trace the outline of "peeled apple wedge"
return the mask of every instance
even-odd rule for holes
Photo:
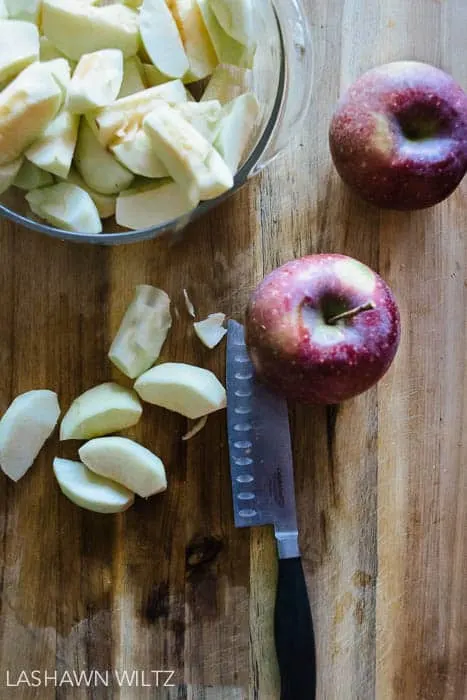
[[[224,30],[218,20],[210,4],[210,0],[197,0],[203,19],[217,55],[219,62],[243,68],[252,68],[253,64],[255,51],[254,47],[246,46],[237,41]]]
[[[62,57],[53,59],[40,64],[44,70],[47,70],[56,81],[62,91],[63,100],[65,99],[71,77],[71,64],[67,59]]]
[[[96,206],[101,219],[105,219],[115,215],[116,205],[116,196],[112,195],[104,195],[96,192],[88,187],[77,171],[72,167],[65,181],[76,185],[88,193]]]
[[[49,187],[45,187],[28,192],[26,199],[33,213],[42,218],[53,226],[69,231],[93,234],[102,233],[102,224],[96,207],[88,193],[73,184],[63,182]]]
[[[144,0],[140,9],[139,23],[140,33],[143,45],[153,65],[164,74],[173,78],[182,78],[187,72],[190,66],[176,22],[170,11],[166,0]]]
[[[47,69],[39,63],[34,63],[21,72],[0,94],[0,166],[17,159],[39,136],[56,115],[61,105],[62,99],[62,93],[58,84]]]
[[[38,188],[49,186],[54,184],[54,177],[49,173],[42,170],[28,160],[24,160],[18,173],[13,183],[14,186],[25,191],[29,191]]]
[[[143,82],[144,70],[141,60],[137,57],[131,57],[124,60],[123,78],[118,98],[122,98],[135,93],[143,91],[146,87],[144,80]]]
[[[23,162],[23,158],[21,157],[17,159],[17,160],[2,166],[0,166],[0,194],[3,194],[14,182],[21,168]]]
[[[27,159],[43,170],[49,172],[58,177],[65,179],[70,171],[72,160],[76,145],[79,125],[79,116],[72,114],[67,110],[63,110],[48,126],[43,133],[26,152]]]
[[[102,6],[94,6],[85,0],[43,0],[42,25],[43,32],[63,55],[73,60],[79,60],[82,55],[103,49],[120,49],[125,57],[136,55],[139,43],[138,16],[135,11],[121,4],[115,4]]]
[[[198,198],[204,200],[212,199],[229,190],[233,185],[233,178],[231,172],[218,153],[206,139],[185,119],[180,115],[178,111],[167,104],[161,102],[158,107],[145,118],[143,126],[146,132],[150,137],[156,152],[166,167],[172,178],[179,184],[181,188],[185,188],[191,200]]]
[[[62,493],[71,501],[78,506],[91,511],[104,514],[118,513],[127,510],[134,502],[134,494],[126,488],[107,478],[97,475],[80,462],[60,458],[56,458],[53,463],[54,473]]]
[[[237,41],[246,46],[250,46],[255,44],[254,37],[254,12],[252,0],[209,0],[210,5],[218,21],[225,32]]]
[[[130,133],[137,131],[141,126],[145,116],[159,105],[161,100],[165,101],[170,104],[176,104],[187,101],[187,91],[181,80],[173,80],[158,86],[153,87],[117,100],[111,105],[95,112],[89,118],[95,125],[95,132],[98,136],[101,144],[106,147],[113,138],[120,140]]]
[[[60,415],[60,409],[57,396],[54,392],[47,390],[36,390],[22,394],[14,400],[0,421],[0,465],[5,474],[14,481],[18,481],[32,465],[41,449],[54,430]]]
[[[157,183],[149,184],[137,189],[131,189],[120,194],[117,200],[116,209],[116,220],[119,225],[134,230],[149,228],[163,224],[188,214],[198,205],[199,201],[193,201],[185,190],[176,183],[169,179],[165,179]]]
[[[39,59],[39,33],[37,27],[29,22],[7,19],[5,20],[0,20],[0,83],[11,80],[26,67]]]
[[[141,398],[145,401],[179,413],[191,419],[196,419],[226,407],[226,392],[223,386],[214,374],[208,370],[196,366],[180,363],[164,363],[154,367],[139,377],[135,384],[135,389]]]
[[[215,140],[214,145],[234,175],[235,174],[248,145],[260,112],[260,106],[257,99],[253,93],[247,93],[238,97],[225,107],[224,115],[220,122]]]
[[[5,0],[6,8],[10,18],[24,21],[38,25],[39,23],[42,0]]]
[[[215,69],[203,94],[200,101],[203,102],[213,100],[218,100],[223,106],[247,91],[247,72],[243,69],[235,66],[221,65]]]
[[[162,73],[156,68],[151,64],[143,63],[143,67],[145,80],[148,86],[151,87],[157,86],[165,83],[168,81],[168,77]]]
[[[116,141],[110,146],[110,150],[119,162],[134,174],[149,178],[163,178],[168,176],[168,171],[156,153],[150,139],[144,130],[141,128],[135,132],[129,134],[120,141]]]
[[[170,0],[169,6],[178,28],[189,63],[189,68],[184,77],[184,83],[200,80],[210,75],[218,64],[218,59],[196,0]]]
[[[140,420],[143,408],[135,392],[115,383],[104,383],[89,390],[74,400],[63,419],[60,428],[60,440],[82,439],[86,440],[116,432],[134,426]]]
[[[220,103],[216,100],[202,102],[189,102],[178,104],[175,108],[181,115],[185,119],[205,138],[211,143],[215,138],[219,125],[222,114],[222,108]]]
[[[172,324],[172,319],[170,311],[170,299],[164,291],[150,285],[141,285],[136,288],[135,295],[124,316],[116,336],[109,351],[109,358],[114,365],[130,378],[136,378],[153,365],[158,358]]]
[[[99,142],[88,123],[84,118],[81,122],[75,156],[75,166],[89,187],[100,193],[109,195],[116,194],[128,188],[134,179],[134,175],[121,165]]]
[[[129,439],[120,437],[104,437],[92,440],[80,448],[79,453],[80,458],[85,465],[95,473],[121,484],[145,499],[146,498],[167,489],[167,481],[163,463],[157,456],[141,445]]]
[[[79,114],[105,106],[113,102],[117,97],[121,89],[123,78],[123,55],[121,51],[116,49],[104,49],[90,54],[86,54],[81,57],[71,79],[68,91],[67,107],[72,113]]]
[[[46,36],[40,36],[40,61],[48,61],[60,58],[64,58],[64,56],[54,45]]]

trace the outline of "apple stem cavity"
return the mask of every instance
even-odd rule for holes
[[[375,309],[376,305],[371,301],[367,302],[347,311],[336,315],[327,320],[327,325],[334,325],[337,321],[350,319],[354,317],[362,312],[369,310]]]

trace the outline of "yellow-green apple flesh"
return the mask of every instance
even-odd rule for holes
[[[400,337],[400,319],[397,304],[389,287],[377,273],[355,259],[339,254],[320,254],[307,256],[287,263],[269,274],[254,291],[250,299],[246,316],[246,337],[248,349],[258,377],[287,398],[309,403],[324,404],[335,404],[364,392],[377,382],[389,368],[397,351]]]
[[[403,210],[413,210],[433,206],[448,197],[457,187],[467,171],[467,95],[451,76],[431,65],[413,61],[401,61],[387,64],[368,71],[353,84],[339,102],[331,123],[329,136],[332,159],[342,179],[364,199],[383,208]]]

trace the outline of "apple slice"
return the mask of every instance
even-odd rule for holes
[[[143,408],[135,392],[115,383],[109,382],[97,386],[87,391],[73,401],[62,421],[60,429],[60,440],[82,439],[86,440],[120,431],[133,426],[137,424],[141,417]]]
[[[151,64],[143,63],[143,67],[146,84],[150,87],[154,87],[166,83],[169,79],[168,77],[159,71],[156,67]]]
[[[40,52],[39,57],[42,62],[48,61],[61,58],[64,58],[64,56],[54,45],[46,36],[40,36]]]
[[[186,190],[190,199],[198,199],[205,200],[212,199],[229,190],[233,185],[232,173],[212,145],[185,119],[173,108],[167,104],[162,103],[145,118],[143,125],[146,132],[150,137],[156,152],[166,167],[173,179],[179,184],[181,188]]]
[[[136,55],[139,41],[138,22],[138,16],[135,11],[123,5],[117,4],[95,7],[85,0],[43,0],[42,27],[43,32],[63,55],[73,60],[79,60],[82,55],[103,49],[120,49],[125,57]]]
[[[238,97],[225,107],[224,115],[221,119],[215,140],[214,145],[230,169],[233,174],[235,174],[248,145],[260,112],[260,107],[257,98],[251,93],[247,93]]]
[[[248,47],[255,47],[254,28],[254,13],[252,0],[209,0],[210,6],[224,31],[238,42]]]
[[[37,27],[29,22],[8,19],[4,20],[0,20],[0,84],[10,80],[20,73],[23,69],[34,62],[39,60],[39,33]]]
[[[211,7],[209,0],[197,0],[204,21],[220,63],[227,64],[244,68],[253,68],[255,49],[252,47],[245,46],[237,41],[224,31]]]
[[[164,363],[152,368],[138,378],[135,384],[135,389],[141,398],[145,401],[179,413],[191,419],[196,419],[226,407],[226,391],[215,375],[210,371],[196,366],[180,363]]]
[[[111,195],[116,194],[128,188],[134,179],[134,175],[121,165],[98,141],[87,121],[83,119],[80,127],[75,157],[75,163],[76,167],[88,186],[99,193]]]
[[[190,66],[175,20],[170,11],[166,0],[144,0],[140,9],[139,25],[141,38],[145,49],[153,65],[164,74],[173,78],[182,78],[187,72]]]
[[[3,194],[14,182],[20,170],[23,163],[23,158],[21,157],[17,159],[17,160],[2,166],[0,166],[0,194]]]
[[[87,192],[72,184],[63,182],[55,185],[29,191],[26,198],[32,211],[52,225],[65,230],[93,234],[102,233],[102,224],[96,206]]]
[[[222,116],[222,108],[220,102],[216,100],[201,102],[187,102],[174,106],[184,119],[185,119],[205,138],[212,143],[217,133],[220,120]]]
[[[36,63],[29,66],[6,87],[0,94],[0,166],[17,159],[40,135],[49,123],[56,115],[61,105],[62,99],[62,93],[56,81],[42,64]]]
[[[64,101],[67,93],[71,78],[71,63],[65,58],[57,58],[40,64],[45,71],[46,69],[55,80],[59,86],[62,92],[63,101]]]
[[[134,494],[124,487],[111,480],[96,474],[86,467],[83,463],[66,459],[56,458],[53,463],[54,473],[62,493],[71,501],[78,506],[91,511],[104,514],[120,513],[132,506],[134,502]]]
[[[5,4],[5,0],[0,0],[0,19],[7,19],[8,17],[8,12]]]
[[[28,160],[24,160],[18,173],[13,183],[14,186],[24,191],[28,191],[47,186],[53,185],[55,181],[51,174],[42,170]]]
[[[145,90],[146,86],[144,79],[144,69],[141,61],[137,56],[124,59],[123,79],[118,98],[122,98]]]
[[[42,0],[5,0],[8,18],[20,20],[31,23],[35,25],[39,25],[40,15]]]
[[[191,82],[203,79],[210,75],[218,64],[218,59],[196,0],[169,0],[169,6],[178,28],[189,63],[189,68],[184,77],[184,83]]]
[[[115,215],[116,207],[116,195],[104,195],[96,192],[87,186],[87,185],[77,171],[72,167],[66,179],[68,182],[76,185],[88,193],[96,206],[98,212],[101,219],[105,219]]]
[[[170,311],[170,300],[167,294],[162,290],[149,285],[141,285],[136,288],[135,295],[124,316],[116,336],[109,351],[109,358],[114,365],[130,378],[136,378],[153,365],[158,358],[172,324],[172,319]]]
[[[193,326],[196,334],[204,345],[210,349],[216,347],[227,333],[227,329],[223,326],[226,316],[222,313],[217,313],[213,314],[210,314],[207,319],[194,323]]]
[[[5,474],[15,481],[19,480],[33,464],[39,452],[52,433],[58,421],[60,414],[60,409],[56,393],[48,390],[36,390],[22,394],[14,400],[0,421],[0,465]]]
[[[94,123],[93,129],[98,135],[100,143],[105,147],[117,136],[117,140],[123,139],[128,133],[135,132],[141,127],[144,117],[150,112],[157,107],[162,99],[170,104],[175,104],[187,101],[187,91],[181,80],[174,80],[152,88],[150,88],[117,100],[111,105],[95,112],[89,120]]]
[[[121,193],[117,200],[116,211],[116,220],[119,225],[134,230],[149,228],[168,223],[190,213],[198,205],[199,201],[190,199],[189,194],[176,183],[169,179],[165,179],[155,184],[149,184],[139,188],[129,190]]]
[[[67,110],[63,110],[47,127],[40,138],[26,151],[26,158],[40,168],[61,178],[66,179],[71,167],[72,160],[77,140],[79,124],[79,116],[72,114]]]
[[[163,463],[157,456],[141,445],[127,438],[119,437],[104,437],[94,439],[82,446],[79,452],[80,458],[85,465],[95,473],[121,484],[130,490],[145,498],[166,490],[167,486],[166,474]]]
[[[213,100],[218,100],[223,106],[230,102],[235,98],[246,92],[248,83],[247,72],[243,69],[235,66],[221,65],[215,69],[203,94],[200,101],[203,102]]]
[[[88,54],[84,54],[80,59],[72,77],[68,90],[68,98],[67,107],[72,113],[81,114],[107,105],[115,101],[121,89],[123,78],[123,53],[117,49],[104,49]]]
[[[156,153],[149,137],[142,128],[119,141],[111,143],[110,150],[119,162],[134,174],[149,178],[163,178],[168,176],[168,171]]]

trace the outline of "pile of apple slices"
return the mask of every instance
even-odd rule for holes
[[[22,3],[0,0],[0,195],[11,186],[23,189],[32,213],[56,227],[71,231],[92,234],[102,232],[102,220],[115,215],[117,224],[131,230],[161,225],[190,212],[202,201],[215,198],[230,190],[261,111],[256,97],[245,89],[247,72],[252,66],[256,48],[252,0],[125,0],[124,4],[82,0],[31,0]],[[210,78],[200,101],[196,101],[185,85]]]
[[[135,494],[146,499],[168,488],[164,465],[159,457],[135,441],[114,434],[137,425],[143,414],[142,400],[175,412],[198,422],[182,439],[190,439],[205,426],[207,415],[226,407],[226,390],[213,373],[201,367],[174,362],[155,365],[172,323],[169,298],[164,291],[148,285],[142,285],[137,288],[134,299],[128,308],[109,354],[110,359],[128,376],[136,379],[133,390],[112,382],[103,383],[90,389],[74,400],[60,423],[60,441],[77,440],[86,441],[79,450],[80,461],[56,458],[53,464],[54,473],[64,496],[81,507],[100,513],[118,513],[133,505]],[[17,481],[25,475],[58,423],[61,412],[57,395],[48,389],[26,392],[14,400],[0,421],[0,467],[12,480]],[[217,314],[217,325],[224,314]],[[222,335],[217,329],[217,343]],[[213,340],[211,330],[208,339]]]

